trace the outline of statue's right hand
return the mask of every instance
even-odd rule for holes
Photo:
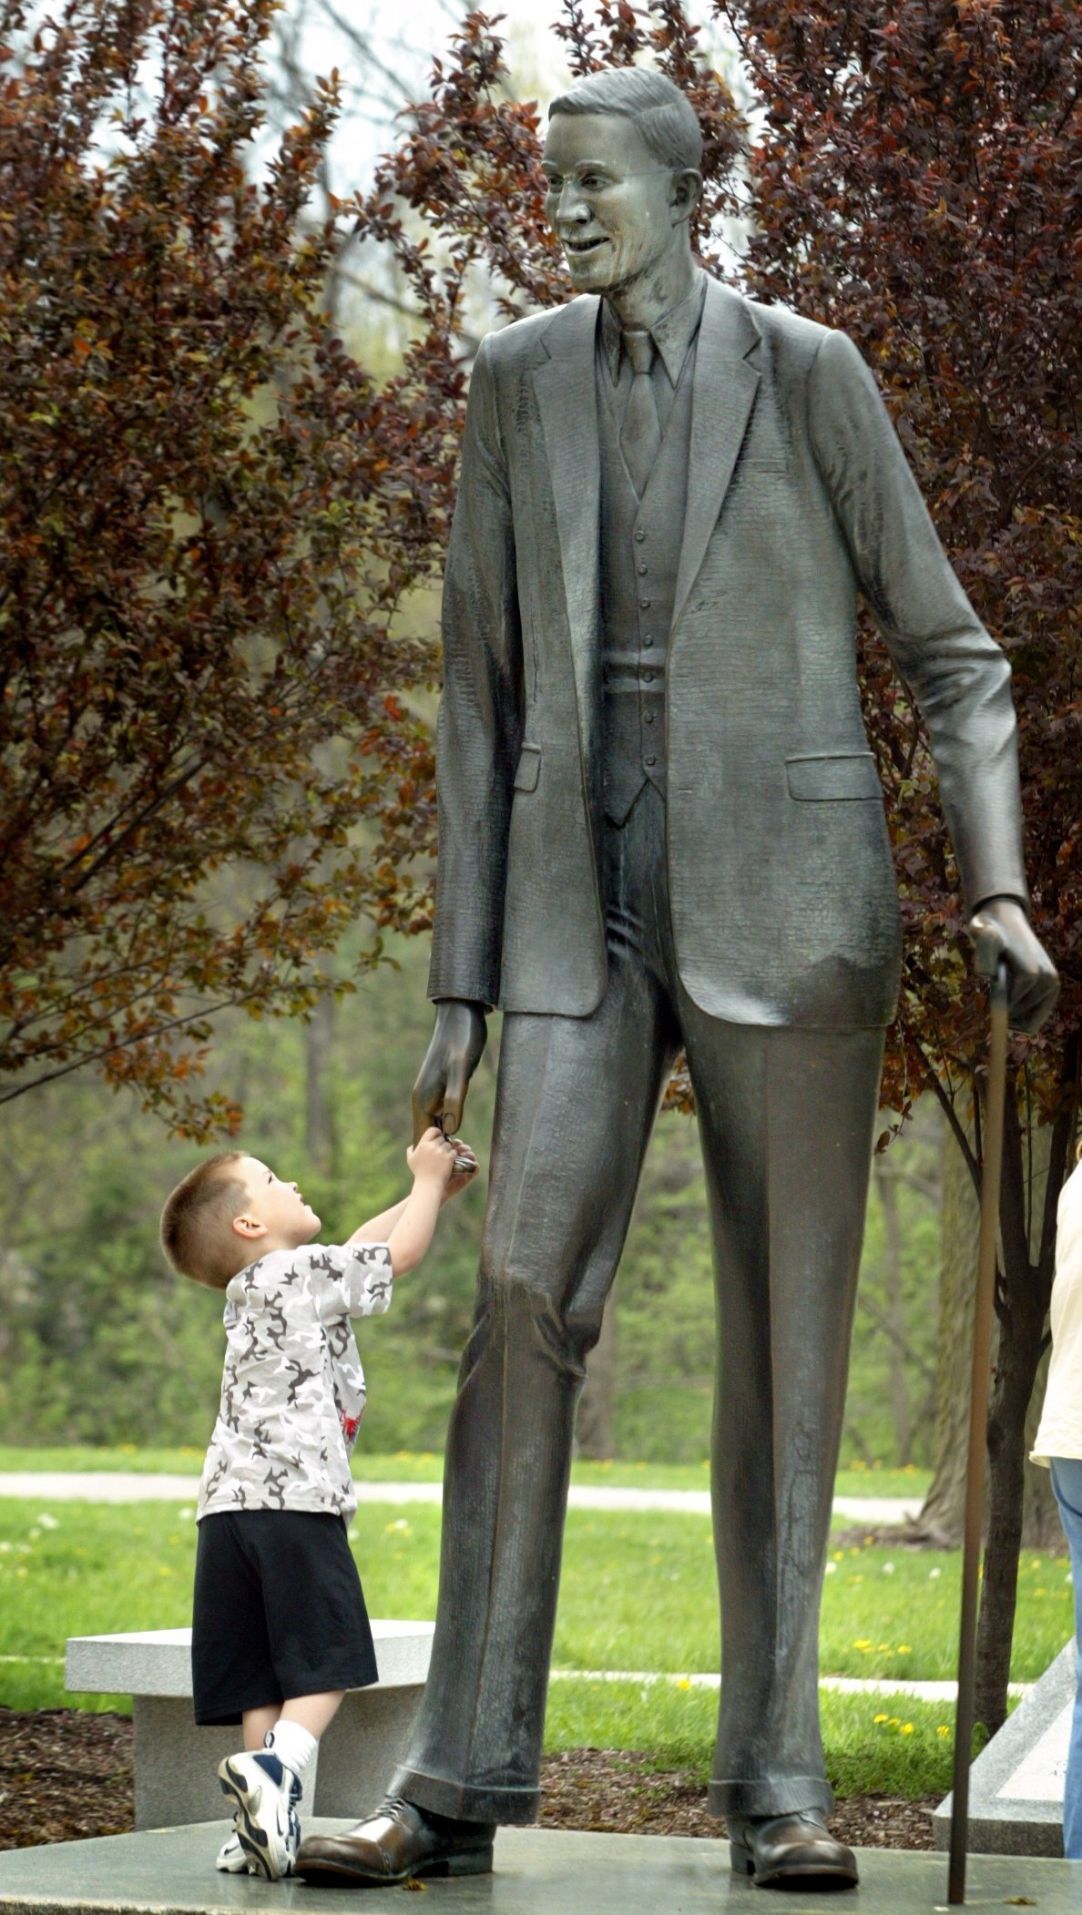
[[[445,999],[437,1002],[435,1028],[413,1090],[413,1126],[415,1143],[432,1124],[438,1125],[448,1137],[454,1136],[460,1126],[470,1080],[484,1050],[487,1032],[485,1006],[470,1000]]]

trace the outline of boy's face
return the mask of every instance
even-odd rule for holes
[[[254,1242],[269,1241],[278,1247],[294,1248],[311,1241],[319,1231],[321,1219],[303,1199],[295,1182],[285,1183],[261,1160],[245,1156],[236,1167],[236,1174],[245,1185],[246,1193],[244,1209],[234,1221],[234,1229]],[[243,1223],[256,1228],[239,1228]]]

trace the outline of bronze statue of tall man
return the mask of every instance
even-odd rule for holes
[[[700,193],[701,133],[689,101],[659,73],[625,67],[592,74],[551,105],[544,157],[548,207],[577,297],[485,338],[473,372],[443,604],[445,680],[439,723],[439,867],[430,993],[437,1003],[435,1032],[415,1089],[416,1121],[456,1129],[494,1005],[505,1015],[477,1307],[448,1434],[439,1601],[430,1677],[410,1747],[381,1810],[346,1835],[305,1841],[298,1866],[305,1878],[359,1884],[489,1870],[495,1823],[533,1820],[576,1401],[623,1245],[651,1127],[676,1051],[685,1046],[698,1112],[714,1242],[720,1334],[711,1463],[724,1674],[710,1806],[727,1821],[733,1867],[761,1885],[841,1887],[858,1879],[852,1851],[832,1837],[818,1715],[817,1627],[883,1046],[899,983],[899,918],[880,784],[862,723],[855,664],[855,598],[862,592],[927,726],[968,909],[998,936],[1011,968],[1014,1024],[1035,1029],[1056,996],[1056,974],[1028,924],[1010,671],[952,574],[869,372],[846,335],[732,292],[695,263],[688,226]]]

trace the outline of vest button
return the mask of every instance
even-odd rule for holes
[[[644,683],[649,684],[653,683],[655,676],[654,672],[651,670],[646,670],[643,675],[643,679]]]
[[[643,644],[644,648],[651,648],[654,642],[652,636],[648,635],[643,638]]]
[[[639,602],[640,606],[640,609],[650,609],[652,602],[646,598],[641,598]]]
[[[644,757],[644,764],[648,767],[653,767],[656,763],[656,759],[654,755],[651,754]]]
[[[638,574],[645,577],[648,573],[648,565],[644,562],[640,562],[637,568]]]
[[[645,530],[641,527],[640,527],[635,530],[634,536],[636,541],[640,543],[644,541],[646,536]]]
[[[654,720],[654,716],[652,712],[648,712],[644,714],[644,723],[648,725],[652,724]]]

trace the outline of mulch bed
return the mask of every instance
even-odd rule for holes
[[[542,1827],[718,1838],[724,1826],[707,1812],[705,1787],[699,1779],[680,1772],[657,1773],[648,1768],[642,1755],[582,1748],[545,1758],[542,1769],[543,1806],[540,1821]],[[838,1803],[829,1823],[834,1833],[853,1846],[930,1850],[933,1846],[931,1815],[940,1798],[933,1795],[917,1801],[871,1796],[852,1796]]]
[[[130,1718],[71,1710],[22,1713],[0,1707],[0,1850],[130,1831],[134,1825],[133,1758],[133,1726]]]
[[[22,1713],[0,1708],[0,1850],[130,1831],[133,1826],[133,1733],[130,1718],[65,1710]],[[707,1814],[704,1785],[684,1773],[653,1773],[640,1755],[582,1748],[544,1760],[542,1826],[621,1833],[665,1834],[717,1838],[722,1826]],[[932,1848],[931,1813],[936,1797],[917,1802],[858,1795],[839,1803],[831,1822],[834,1832],[855,1847]]]

